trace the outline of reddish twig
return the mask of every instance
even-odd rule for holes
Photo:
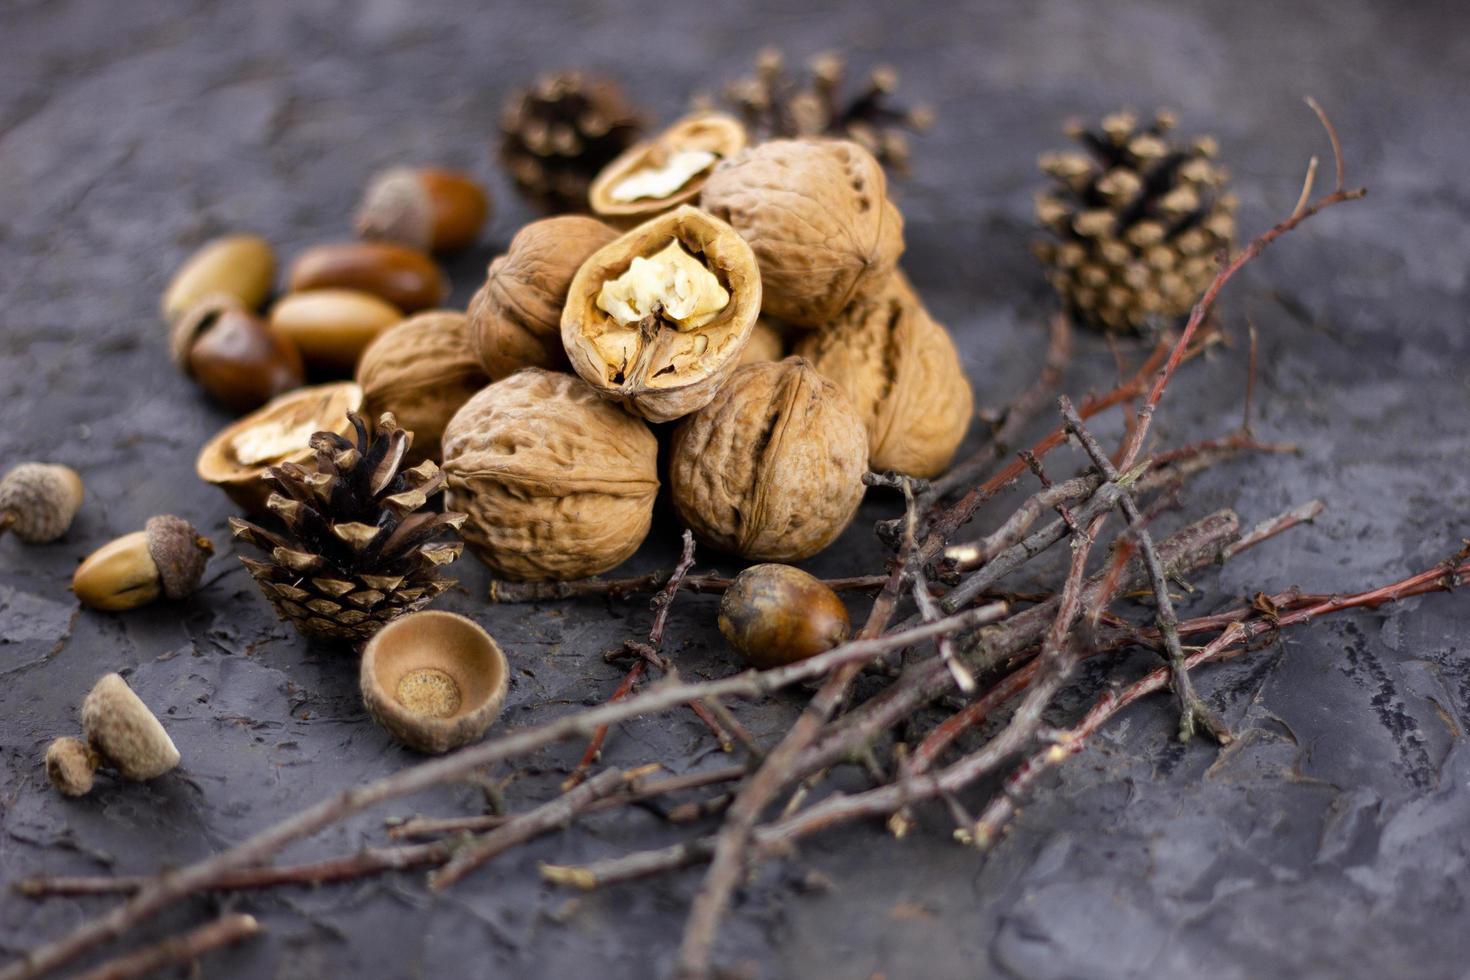
[[[570,790],[584,780],[591,767],[599,758],[609,730],[609,725],[602,725],[594,731],[577,765],[560,786],[564,792]],[[614,703],[627,697],[646,670],[646,662],[638,659],[627,672],[605,703]]]
[[[650,655],[636,661],[629,670],[608,700],[613,702],[626,698],[645,671],[647,663],[652,662],[668,671],[668,662],[660,660],[658,652],[672,602],[693,562],[695,545],[692,533],[686,529],[683,533],[681,558],[664,585],[649,603],[655,614],[645,647]],[[594,732],[577,766],[561,785],[565,792],[580,783],[600,756],[609,728],[603,725]],[[730,751],[729,736],[707,711],[696,704],[690,706],[699,718],[714,732],[724,751]],[[634,645],[640,653],[644,645]]]

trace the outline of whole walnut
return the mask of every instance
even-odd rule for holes
[[[764,289],[763,312],[798,326],[821,327],[833,318],[856,296],[884,283],[903,251],[902,216],[886,196],[886,180],[880,163],[857,143],[838,140],[802,139],[769,141],[747,149],[719,165],[707,181],[700,197],[703,208],[731,224],[753,249],[759,265]]]
[[[674,504],[683,521],[706,543],[749,560],[787,561],[810,557],[831,543],[851,521],[864,494],[863,476],[867,467],[867,444],[863,423],[840,390],[800,357],[774,362],[740,367],[712,402],[679,425],[672,439],[669,477]]]
[[[562,317],[562,341],[573,369],[603,397],[622,403],[628,410],[656,423],[680,418],[708,404],[738,364],[760,314],[762,283],[750,246],[727,224],[687,204],[651,219],[597,251],[580,267],[569,291]]]
[[[486,281],[468,306],[470,345],[491,379],[499,380],[526,366],[565,370],[567,363],[560,332],[562,310],[573,276],[588,257],[619,235],[618,230],[586,216],[567,215],[547,218],[527,224],[514,236],[506,253],[490,263]]]
[[[458,312],[441,310],[419,313],[379,335],[364,352],[357,366],[356,381],[363,390],[364,411],[370,418],[391,412],[403,428],[413,433],[410,461],[439,460],[442,432],[454,413],[489,381],[479,361],[469,349],[467,316]]]
[[[615,567],[636,551],[649,530],[657,488],[657,441],[644,422],[598,397],[586,383],[570,375],[530,367],[481,390],[451,418],[443,437],[443,470],[448,483],[448,508],[470,515],[460,532],[471,548],[497,574],[514,580],[554,580],[587,577]]]
[[[818,371],[842,389],[866,424],[869,444],[869,466],[876,471],[892,470],[927,479],[945,471],[968,428],[973,412],[972,392],[951,338],[943,326],[934,321],[902,275],[895,272],[884,292],[860,298],[822,330],[801,337],[794,352],[808,359]]]

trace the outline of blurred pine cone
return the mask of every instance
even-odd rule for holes
[[[1217,273],[1219,255],[1230,247],[1234,235],[1236,198],[1224,191],[1229,174],[1214,161],[1218,146],[1212,137],[1201,137],[1187,144],[1167,138],[1176,121],[1171,112],[1160,110],[1149,125],[1141,127],[1135,114],[1124,110],[1105,117],[1095,132],[1073,123],[1066,132],[1086,150],[1043,154],[1038,165],[1056,184],[1036,197],[1036,215],[1052,236],[1036,244],[1036,254],[1048,266],[1048,277],[1074,315],[1082,322],[1110,331],[1142,331],[1154,320],[1187,314]]]
[[[630,105],[616,81],[575,71],[565,71],[542,77],[530,88],[514,93],[504,105],[501,121],[500,157],[519,189],[534,201],[549,211],[584,211],[588,208],[587,189],[595,175],[640,137],[645,124],[640,114]]]
[[[911,156],[907,131],[920,131],[932,124],[933,112],[925,107],[906,108],[889,103],[898,81],[896,71],[885,65],[871,70],[862,86],[844,99],[842,92],[847,73],[844,59],[836,53],[822,53],[807,63],[809,77],[800,83],[787,73],[782,53],[769,47],[759,52],[755,74],[726,85],[723,98],[739,113],[753,139],[829,136],[848,138],[862,145],[889,169],[905,172]]]

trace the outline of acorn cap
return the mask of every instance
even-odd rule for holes
[[[360,666],[360,684],[365,706],[372,717],[399,742],[424,753],[443,753],[478,739],[501,712],[508,687],[509,667],[503,652],[486,631],[467,617],[442,611],[426,611],[407,614],[380,630],[365,647]]]
[[[358,232],[365,237],[399,242],[429,252],[433,245],[433,204],[428,190],[414,168],[400,167],[384,171],[372,180],[366,191],[355,221]]]
[[[144,525],[149,553],[157,568],[164,595],[171,600],[181,599],[192,593],[199,583],[206,565],[214,550],[212,542],[201,535],[187,520],[171,515],[159,515],[149,519]]]
[[[94,775],[100,763],[100,758],[86,743],[77,738],[68,736],[56,739],[48,747],[45,757],[46,772],[51,783],[64,795],[75,797],[85,795],[93,787]]]
[[[175,768],[180,760],[179,752],[158,719],[117,673],[111,673],[102,677],[89,693],[82,706],[82,721],[87,743],[126,778],[137,781],[153,779]]]

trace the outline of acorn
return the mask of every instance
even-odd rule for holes
[[[404,319],[403,312],[378,296],[357,289],[311,289],[286,295],[274,304],[269,314],[269,330],[299,351],[306,364],[313,370],[333,375],[351,374],[364,350],[381,333]]]
[[[204,297],[219,293],[235,296],[246,309],[258,309],[270,292],[275,277],[275,254],[269,243],[255,235],[231,235],[209,241],[189,257],[177,270],[166,289],[161,302],[161,312],[166,323],[171,324]]]
[[[48,746],[45,757],[45,767],[49,781],[64,795],[75,797],[87,794],[93,788],[94,776],[101,763],[100,757],[86,742],[74,737],[69,736],[56,739]]]
[[[84,733],[88,744],[103,760],[127,779],[143,782],[160,776],[179,765],[180,754],[159,720],[119,674],[111,673],[101,677],[84,701],[81,713]]]
[[[817,578],[788,564],[756,564],[741,572],[725,592],[719,608],[718,625],[725,638],[747,662],[763,670],[811,658],[844,642],[851,632],[848,611],[836,593]]]
[[[466,174],[446,169],[398,167],[381,172],[370,182],[356,214],[356,229],[363,238],[394,242],[422,251],[436,253],[458,251],[475,243],[490,211],[490,201],[484,189]]]
[[[8,530],[27,543],[43,543],[57,540],[68,530],[83,500],[84,488],[80,477],[75,471],[63,465],[28,462],[13,467],[0,482],[0,536]]]
[[[289,289],[293,292],[323,289],[342,289],[355,290],[377,296],[406,314],[438,306],[448,294],[448,282],[430,256],[419,250],[388,242],[342,242],[315,246],[300,254],[292,264],[288,276]]]
[[[173,600],[183,599],[194,591],[214,550],[213,544],[184,519],[170,515],[150,517],[144,529],[113,540],[88,556],[77,569],[73,577],[72,590],[83,604],[103,611],[120,611],[140,607],[163,597]]]
[[[278,395],[301,386],[306,378],[301,354],[284,334],[271,331],[266,323],[229,294],[215,294],[201,300],[175,321],[171,336],[171,355],[184,374],[198,382],[212,397],[237,414],[253,410]]]

